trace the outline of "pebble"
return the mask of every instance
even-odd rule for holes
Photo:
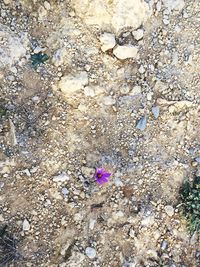
[[[23,222],[23,223],[22,227],[23,231],[29,231],[30,229],[30,224],[26,218]]]
[[[4,182],[0,182],[0,189],[4,187]]]
[[[70,95],[81,89],[86,85],[88,84],[88,76],[87,72],[82,71],[82,72],[76,74],[75,76],[71,75],[67,75],[62,77],[60,82],[59,85],[60,88],[62,92],[66,95]]]
[[[200,157],[196,157],[195,160],[196,162],[200,163]]]
[[[129,58],[136,58],[138,53],[138,48],[134,46],[130,45],[122,45],[124,46],[117,45],[113,50],[113,54],[119,59],[123,60]]]
[[[64,172],[58,175],[53,177],[53,181],[56,182],[64,182],[69,180],[69,176]]]
[[[147,119],[144,115],[138,122],[136,126],[136,128],[142,131],[144,131],[146,127],[147,123]]]
[[[3,222],[4,220],[4,218],[2,214],[0,214],[0,222]]]
[[[171,217],[174,215],[174,208],[172,206],[168,205],[166,206],[164,207],[166,208],[164,208],[167,215]]]
[[[139,69],[138,68],[139,73],[144,74],[145,73],[145,69],[143,65],[141,65]]]
[[[137,41],[142,39],[144,34],[144,33],[143,29],[138,29],[134,31],[133,30],[132,34]]]
[[[111,96],[107,96],[103,98],[103,104],[107,106],[110,106],[115,104],[116,102],[116,100]]]
[[[88,257],[88,258],[93,259],[96,257],[96,250],[95,249],[91,247],[87,247],[85,251],[85,252]]]
[[[152,112],[155,118],[157,119],[159,116],[159,107],[158,106],[154,106],[153,108],[152,106]]]
[[[136,87],[135,85],[129,94],[130,95],[136,95],[141,93],[141,86],[136,85]]]
[[[62,188],[62,193],[64,196],[64,197],[68,196],[66,195],[69,194],[69,190],[66,188]]]
[[[161,250],[166,250],[168,246],[168,242],[164,240],[161,244]]]
[[[101,45],[102,45],[101,48],[102,51],[105,52],[108,50],[112,49],[116,44],[115,35],[111,33],[106,33],[106,32],[102,34],[99,39],[100,39]]]

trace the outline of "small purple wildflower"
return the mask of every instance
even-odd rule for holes
[[[98,168],[97,170],[96,168],[95,176],[96,180],[99,184],[103,184],[109,181],[108,179],[111,175],[112,174],[106,171],[106,170],[102,168]]]

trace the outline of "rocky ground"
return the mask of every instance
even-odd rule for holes
[[[0,226],[8,225],[8,229],[17,239],[17,255],[1,262],[0,266],[35,267],[87,267],[91,266],[106,267],[197,267],[200,263],[200,249],[197,233],[192,235],[188,232],[185,219],[179,212],[179,190],[185,178],[191,180],[200,170],[199,126],[200,122],[200,4],[199,0],[59,0],[44,1],[40,0],[0,0],[0,7],[0,196]],[[94,173],[96,167],[103,167],[112,174],[109,182],[101,186],[95,182]],[[40,64],[34,63],[34,55],[48,55],[48,59]]]

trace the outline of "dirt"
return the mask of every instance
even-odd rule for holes
[[[199,26],[200,4],[198,0],[155,0],[130,2],[121,0],[107,1],[76,1],[2,0],[0,4],[0,181],[0,226],[6,225],[18,241],[17,246],[20,256],[6,264],[0,263],[0,266],[81,267],[97,266],[102,267],[195,267],[199,266],[199,236],[188,232],[186,220],[179,211],[180,198],[179,191],[185,178],[191,181],[200,167],[199,162],[194,160],[200,156],[199,136],[200,116],[200,41]],[[111,48],[103,52],[100,36],[104,33],[113,33],[118,46],[138,47],[138,54],[121,60],[113,54],[112,41]],[[112,174],[107,184],[99,185],[95,179],[95,168],[104,168]],[[40,52],[48,55],[49,59],[34,68],[31,61],[31,56]],[[143,37],[137,41],[132,33],[138,29],[143,29]],[[25,220],[29,223],[27,230],[22,227]],[[157,107],[157,114],[152,113],[152,107]],[[137,19],[131,20],[132,12]]]

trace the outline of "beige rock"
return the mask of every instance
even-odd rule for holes
[[[171,11],[172,10],[180,11],[184,8],[185,4],[184,0],[163,0],[162,3],[163,1],[163,5]]]
[[[137,47],[130,45],[125,45],[121,46],[119,45],[114,48],[113,53],[117,58],[122,60],[130,58],[135,58],[137,57],[138,49]]]
[[[103,104],[107,106],[110,106],[115,104],[116,102],[116,100],[111,96],[107,96],[103,98]]]
[[[101,44],[102,44],[101,49],[104,53],[105,52],[108,50],[113,48],[116,44],[115,35],[111,33],[106,33],[106,32],[102,34],[99,39],[100,39]]]
[[[103,30],[108,30],[112,31],[113,28],[115,33],[126,27],[133,27],[131,28],[136,29],[141,25],[148,19],[152,12],[148,4],[143,0],[112,0],[114,1],[106,0],[74,0],[73,2],[75,10],[78,16],[80,16],[87,24],[92,25],[96,25]]]
[[[132,34],[136,40],[139,40],[143,38],[144,33],[143,29],[138,29],[134,31],[133,30]]]
[[[84,86],[88,84],[88,77],[87,73],[83,71],[84,72],[77,73],[74,77],[73,75],[69,75],[62,77],[61,81],[59,83],[59,87],[63,93],[67,96],[69,95],[69,96],[73,94],[79,90],[81,90]]]
[[[141,93],[141,86],[135,85],[137,86],[134,86],[130,93],[130,95],[136,95]]]
[[[166,207],[165,205],[165,209],[164,207],[166,213],[167,213],[168,216],[172,217],[174,214],[174,208],[172,206],[168,205]]]

